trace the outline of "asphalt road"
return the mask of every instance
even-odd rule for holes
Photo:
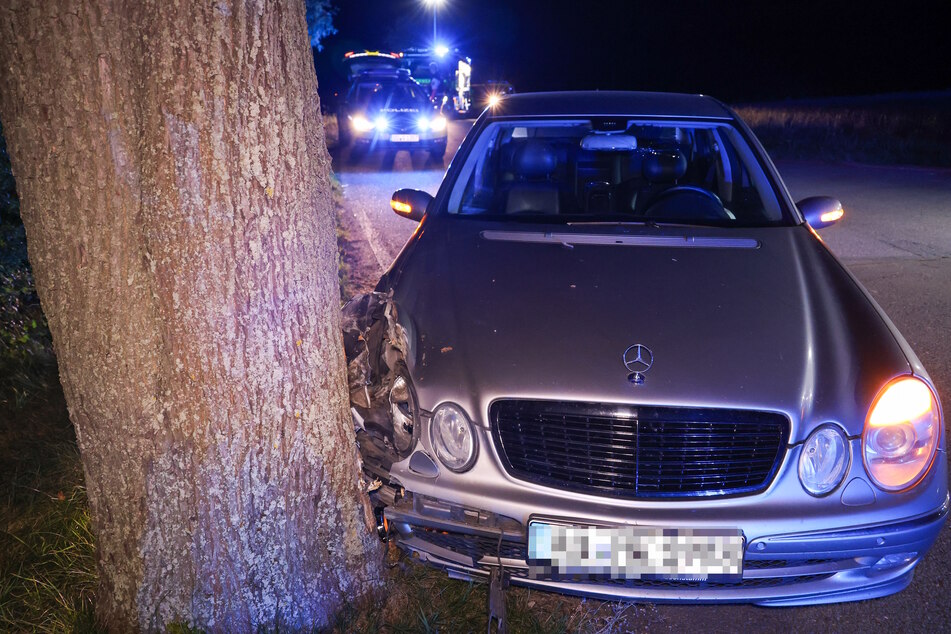
[[[830,195],[841,199],[847,214],[841,223],[820,233],[827,244],[865,285],[915,349],[944,397],[945,413],[951,415],[951,191],[951,171],[810,162],[778,162],[778,167],[794,199],[815,195]],[[804,608],[767,609],[750,606],[658,606],[629,625],[638,628],[732,632],[740,630],[765,631],[951,631],[951,580],[951,527],[946,525],[928,557],[919,565],[913,585],[902,593],[873,601]],[[346,190],[346,222],[356,242],[364,247],[366,268],[365,279],[370,285],[386,269],[415,228],[415,223],[397,216],[389,209],[389,196],[398,188],[409,187],[435,192],[443,176],[444,164],[430,161],[424,152],[414,157],[403,151],[395,155],[371,154],[358,163],[351,162],[345,151],[335,152],[335,168]],[[451,122],[446,164],[467,131],[471,122]]]

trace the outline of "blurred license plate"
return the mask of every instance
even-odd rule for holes
[[[390,142],[419,142],[419,135],[411,134],[394,134],[390,136]]]
[[[741,531],[734,529],[675,529],[639,526],[589,526],[553,524],[531,520],[528,531],[528,562],[530,579],[652,579],[698,581],[741,581],[744,539]]]

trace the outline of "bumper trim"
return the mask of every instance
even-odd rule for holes
[[[744,588],[741,584],[734,587],[698,588],[646,588],[621,585],[535,580],[513,574],[510,578],[512,584],[531,588],[605,600],[631,600],[658,603],[680,603],[687,602],[699,604],[730,603],[749,603],[766,607],[783,607],[845,602],[883,597],[901,591],[909,585],[913,578],[913,564],[909,564],[896,576],[891,576],[878,583],[856,586],[849,572],[830,575],[819,575],[818,579],[770,587]],[[454,563],[424,551],[417,551],[424,562],[446,571],[452,579],[488,579],[489,569]],[[792,589],[794,594],[782,594]]]
[[[753,551],[772,555],[801,553],[807,548],[817,557],[834,557],[838,556],[859,557],[863,556],[880,557],[889,552],[890,547],[921,552],[927,551],[935,539],[948,514],[948,508],[945,504],[934,511],[918,518],[891,523],[871,525],[863,528],[828,531],[818,531],[788,535],[769,536],[755,539],[749,543],[748,548]],[[818,542],[827,547],[820,551],[811,550]]]

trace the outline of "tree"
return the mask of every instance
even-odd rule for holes
[[[80,447],[99,552],[97,616],[111,631],[158,630],[176,620],[216,631],[243,631],[276,622],[293,629],[326,623],[336,608],[379,585],[381,548],[372,533],[373,519],[361,482],[348,401],[340,329],[335,240],[327,156],[302,2],[267,0],[188,2],[160,0],[5,0],[0,10],[0,108],[38,290],[52,332],[61,381]]]
[[[311,46],[319,51],[324,50],[321,41],[324,38],[337,33],[332,21],[337,9],[331,5],[330,0],[305,0],[305,5],[306,17]]]

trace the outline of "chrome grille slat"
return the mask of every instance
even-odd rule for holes
[[[743,494],[761,491],[770,483],[782,459],[788,434],[788,421],[783,415],[769,412],[692,408],[617,406],[588,403],[506,399],[494,402],[490,409],[490,420],[496,444],[506,470],[520,479],[592,494],[637,498],[681,497]]]

